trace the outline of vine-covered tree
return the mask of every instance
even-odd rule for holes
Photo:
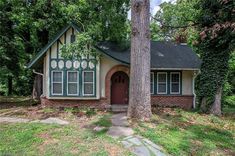
[[[151,116],[150,89],[150,75],[150,15],[149,17],[150,11],[150,4],[149,0],[132,0],[131,3],[131,55],[130,82],[129,101],[128,112],[128,116],[133,118],[144,119],[149,119]]]
[[[200,31],[200,36],[198,40],[197,46],[200,52],[202,61],[203,61],[201,68],[201,73],[199,81],[199,95],[201,103],[201,110],[208,111],[213,114],[217,115],[221,115],[221,99],[223,86],[226,80],[226,77],[228,73],[228,67],[229,59],[231,54],[234,50],[235,44],[235,14],[234,9],[235,5],[233,0],[200,0],[198,4],[198,9],[200,9],[200,13],[196,19],[198,31]]]
[[[227,94],[231,95],[234,94],[233,89],[233,82],[231,78],[233,74],[232,68],[227,68],[228,59],[232,60],[232,56],[229,56],[232,52],[234,41],[234,12],[232,11],[235,5],[234,1],[230,0],[194,0],[190,1],[186,0],[178,0],[174,3],[164,3],[160,5],[161,8],[154,17],[152,21],[159,25],[161,29],[157,31],[152,31],[152,37],[157,35],[154,33],[163,34],[163,39],[178,42],[187,42],[199,55],[203,61],[201,74],[197,77],[196,89],[199,100],[199,106],[202,111],[217,114],[221,114],[221,107],[220,109],[221,101],[220,96],[215,100],[217,90],[218,86],[225,91],[222,98],[225,99]],[[215,107],[211,107],[216,105],[215,101],[219,104],[218,111],[214,111]],[[227,82],[225,87],[223,84]],[[231,85],[231,89],[227,88]],[[230,74],[227,76],[227,71]]]

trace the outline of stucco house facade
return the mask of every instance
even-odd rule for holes
[[[119,50],[113,42],[103,42],[96,45],[97,52],[101,54],[99,58],[95,58],[91,56],[85,56],[79,59],[66,59],[61,56],[61,47],[65,44],[69,44],[75,40],[78,32],[79,36],[79,29],[76,24],[71,23],[61,30],[32,60],[27,67],[36,70],[41,69],[41,74],[43,78],[43,93],[41,96],[41,104],[43,105],[59,107],[60,106],[88,106],[102,109],[109,108],[113,105],[128,105],[129,84],[130,70],[130,49]],[[195,104],[194,80],[199,71],[199,69],[201,62],[195,53],[186,45],[176,44],[169,42],[159,42],[151,41],[151,85],[151,102],[153,106],[174,107],[179,107],[187,109],[191,109]],[[98,59],[98,63],[94,63],[93,59]]]

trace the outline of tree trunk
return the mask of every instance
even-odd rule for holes
[[[210,113],[215,115],[220,116],[221,114],[221,101],[222,91],[222,87],[219,87],[217,90],[215,97],[214,103],[213,104],[211,108],[210,109]]]
[[[203,97],[201,101],[201,103],[200,108],[202,112],[207,112],[208,111],[207,106],[207,101],[206,97]]]
[[[34,81],[33,90],[32,94],[32,98],[35,99],[39,100],[41,95],[42,95],[42,76],[40,75],[36,75]]]
[[[149,18],[150,10],[150,5],[149,0],[131,0],[131,22],[132,26],[131,39],[131,57],[130,80],[130,95],[128,111],[128,117],[135,118],[143,120],[149,119],[152,115],[151,111],[150,88],[150,16]]]
[[[7,94],[8,96],[12,95],[13,89],[13,83],[12,85],[13,81],[12,83],[13,79],[12,81],[12,76],[8,76],[7,82],[8,80],[7,85],[8,83],[7,87],[8,85],[8,90]]]

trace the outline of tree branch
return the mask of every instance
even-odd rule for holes
[[[174,29],[179,29],[184,28],[193,27],[197,25],[199,25],[199,23],[194,23],[186,25],[176,26],[166,25],[162,23],[163,22],[153,16],[151,16],[154,20],[161,23],[162,27],[164,27]],[[194,22],[192,20],[188,20],[188,22]]]

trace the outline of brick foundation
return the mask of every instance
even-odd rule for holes
[[[45,97],[41,97],[41,104],[42,106],[59,107],[87,107],[94,108],[102,110],[110,108],[109,100],[106,99],[108,98],[102,98],[99,100],[75,100],[63,99],[48,99]],[[193,96],[166,96],[153,95],[151,98],[152,107],[159,107],[157,106],[164,107],[177,107],[189,110],[190,109],[192,108],[193,102]]]
[[[176,96],[165,96],[153,95],[151,98],[151,102],[153,107],[157,106],[166,107],[177,107],[189,110],[190,109],[192,109],[193,103],[193,96],[188,95],[178,96],[180,95]]]
[[[68,99],[48,99],[45,97],[41,97],[41,104],[42,106],[57,107],[85,107],[94,108],[98,109],[103,110],[110,108],[110,105],[107,103],[107,99],[105,98],[103,98],[99,100],[84,100]]]

